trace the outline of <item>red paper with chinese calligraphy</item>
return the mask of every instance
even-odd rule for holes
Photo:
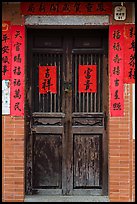
[[[11,27],[12,45],[12,59],[11,78],[11,115],[14,116],[23,116],[24,114],[24,58],[25,40],[25,28],[24,26],[14,25],[12,26]]]
[[[135,25],[131,24],[129,24],[124,26],[124,52],[125,50],[124,55],[124,83],[135,83]]]
[[[2,80],[7,80],[11,78],[11,39],[10,26],[10,22],[8,21],[3,21],[2,24]]]
[[[124,26],[122,25],[114,25],[109,27],[109,44],[110,42],[109,49],[109,55],[110,63],[109,61],[110,67],[110,112],[111,116],[123,116],[124,112],[124,99],[123,95],[124,95],[123,76],[123,70],[124,44]]]
[[[98,15],[103,15],[112,14],[112,2],[72,2],[54,2],[50,1],[52,2],[21,2],[21,14],[26,15]]]
[[[55,93],[57,93],[56,86],[57,88],[56,83],[56,66],[39,66],[39,93],[42,94],[47,94],[49,92],[57,94]]]
[[[81,93],[85,93],[89,92],[94,93],[97,91],[96,85],[97,87],[96,82],[97,84],[96,80],[97,76],[96,78],[96,65],[79,65],[79,75],[78,90]]]

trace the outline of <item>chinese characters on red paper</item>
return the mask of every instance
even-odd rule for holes
[[[56,66],[39,66],[39,93],[43,94],[47,94],[48,92],[55,93],[57,92],[56,87]]]
[[[123,96],[124,92],[123,79],[123,65],[124,39],[123,33],[124,31],[124,27],[115,25],[116,26],[110,26],[109,35],[109,40],[110,44],[109,48],[110,56],[109,54],[110,62],[110,112],[111,116],[123,116],[124,106],[124,101]]]
[[[20,116],[24,115],[24,51],[25,33],[24,26],[13,26],[11,27],[12,45],[12,61],[11,80],[11,115],[16,116]]]
[[[6,21],[3,21],[2,24],[2,80],[9,80],[11,77],[11,41],[10,26],[10,22]]]
[[[72,2],[52,2],[48,1],[50,2],[22,2],[21,5],[21,13],[24,15],[75,15],[73,14],[80,15],[92,15],[97,14],[101,15],[106,14],[112,14],[112,2]]]
[[[96,78],[96,65],[79,65],[79,84],[78,91],[83,93],[90,92],[95,93],[96,91],[96,82],[97,84],[96,80],[97,76]]]
[[[124,65],[125,69],[124,70],[124,83],[135,83],[135,25],[131,24],[127,25],[125,25],[124,28],[124,51],[125,49],[124,56]]]

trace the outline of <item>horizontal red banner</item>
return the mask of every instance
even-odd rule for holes
[[[112,14],[112,2],[21,2],[21,14],[26,15],[95,15],[93,14],[97,15]]]

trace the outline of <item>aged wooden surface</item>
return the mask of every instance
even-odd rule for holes
[[[34,136],[33,141],[33,152],[34,150],[33,157],[33,187],[36,188],[50,187],[61,188],[61,178],[62,158],[62,142],[61,135],[38,135],[38,134]]]
[[[97,135],[75,135],[74,138],[74,187],[76,188],[80,188],[80,187],[84,188],[101,187],[101,168],[102,170],[101,161],[101,136]]]
[[[107,31],[89,30],[54,30],[44,29],[40,31],[35,29],[28,29],[28,48],[27,73],[26,78],[27,88],[26,93],[27,97],[26,104],[26,157],[26,193],[51,194],[82,195],[98,195],[107,194],[107,136],[106,132],[107,126],[106,120],[108,103],[106,103],[107,97],[106,92],[107,70],[103,55],[107,56],[107,44],[105,39],[107,35]],[[97,65],[97,93],[78,93],[78,69],[80,64],[89,64]],[[38,65],[44,66],[47,65],[53,65],[57,66],[57,94],[50,93],[46,94],[39,94],[38,79]]]

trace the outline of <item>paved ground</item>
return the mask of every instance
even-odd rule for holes
[[[35,195],[31,196],[27,196],[25,197],[25,201],[23,202],[109,202],[109,200],[107,196],[47,196],[43,195],[39,196],[38,195]]]

